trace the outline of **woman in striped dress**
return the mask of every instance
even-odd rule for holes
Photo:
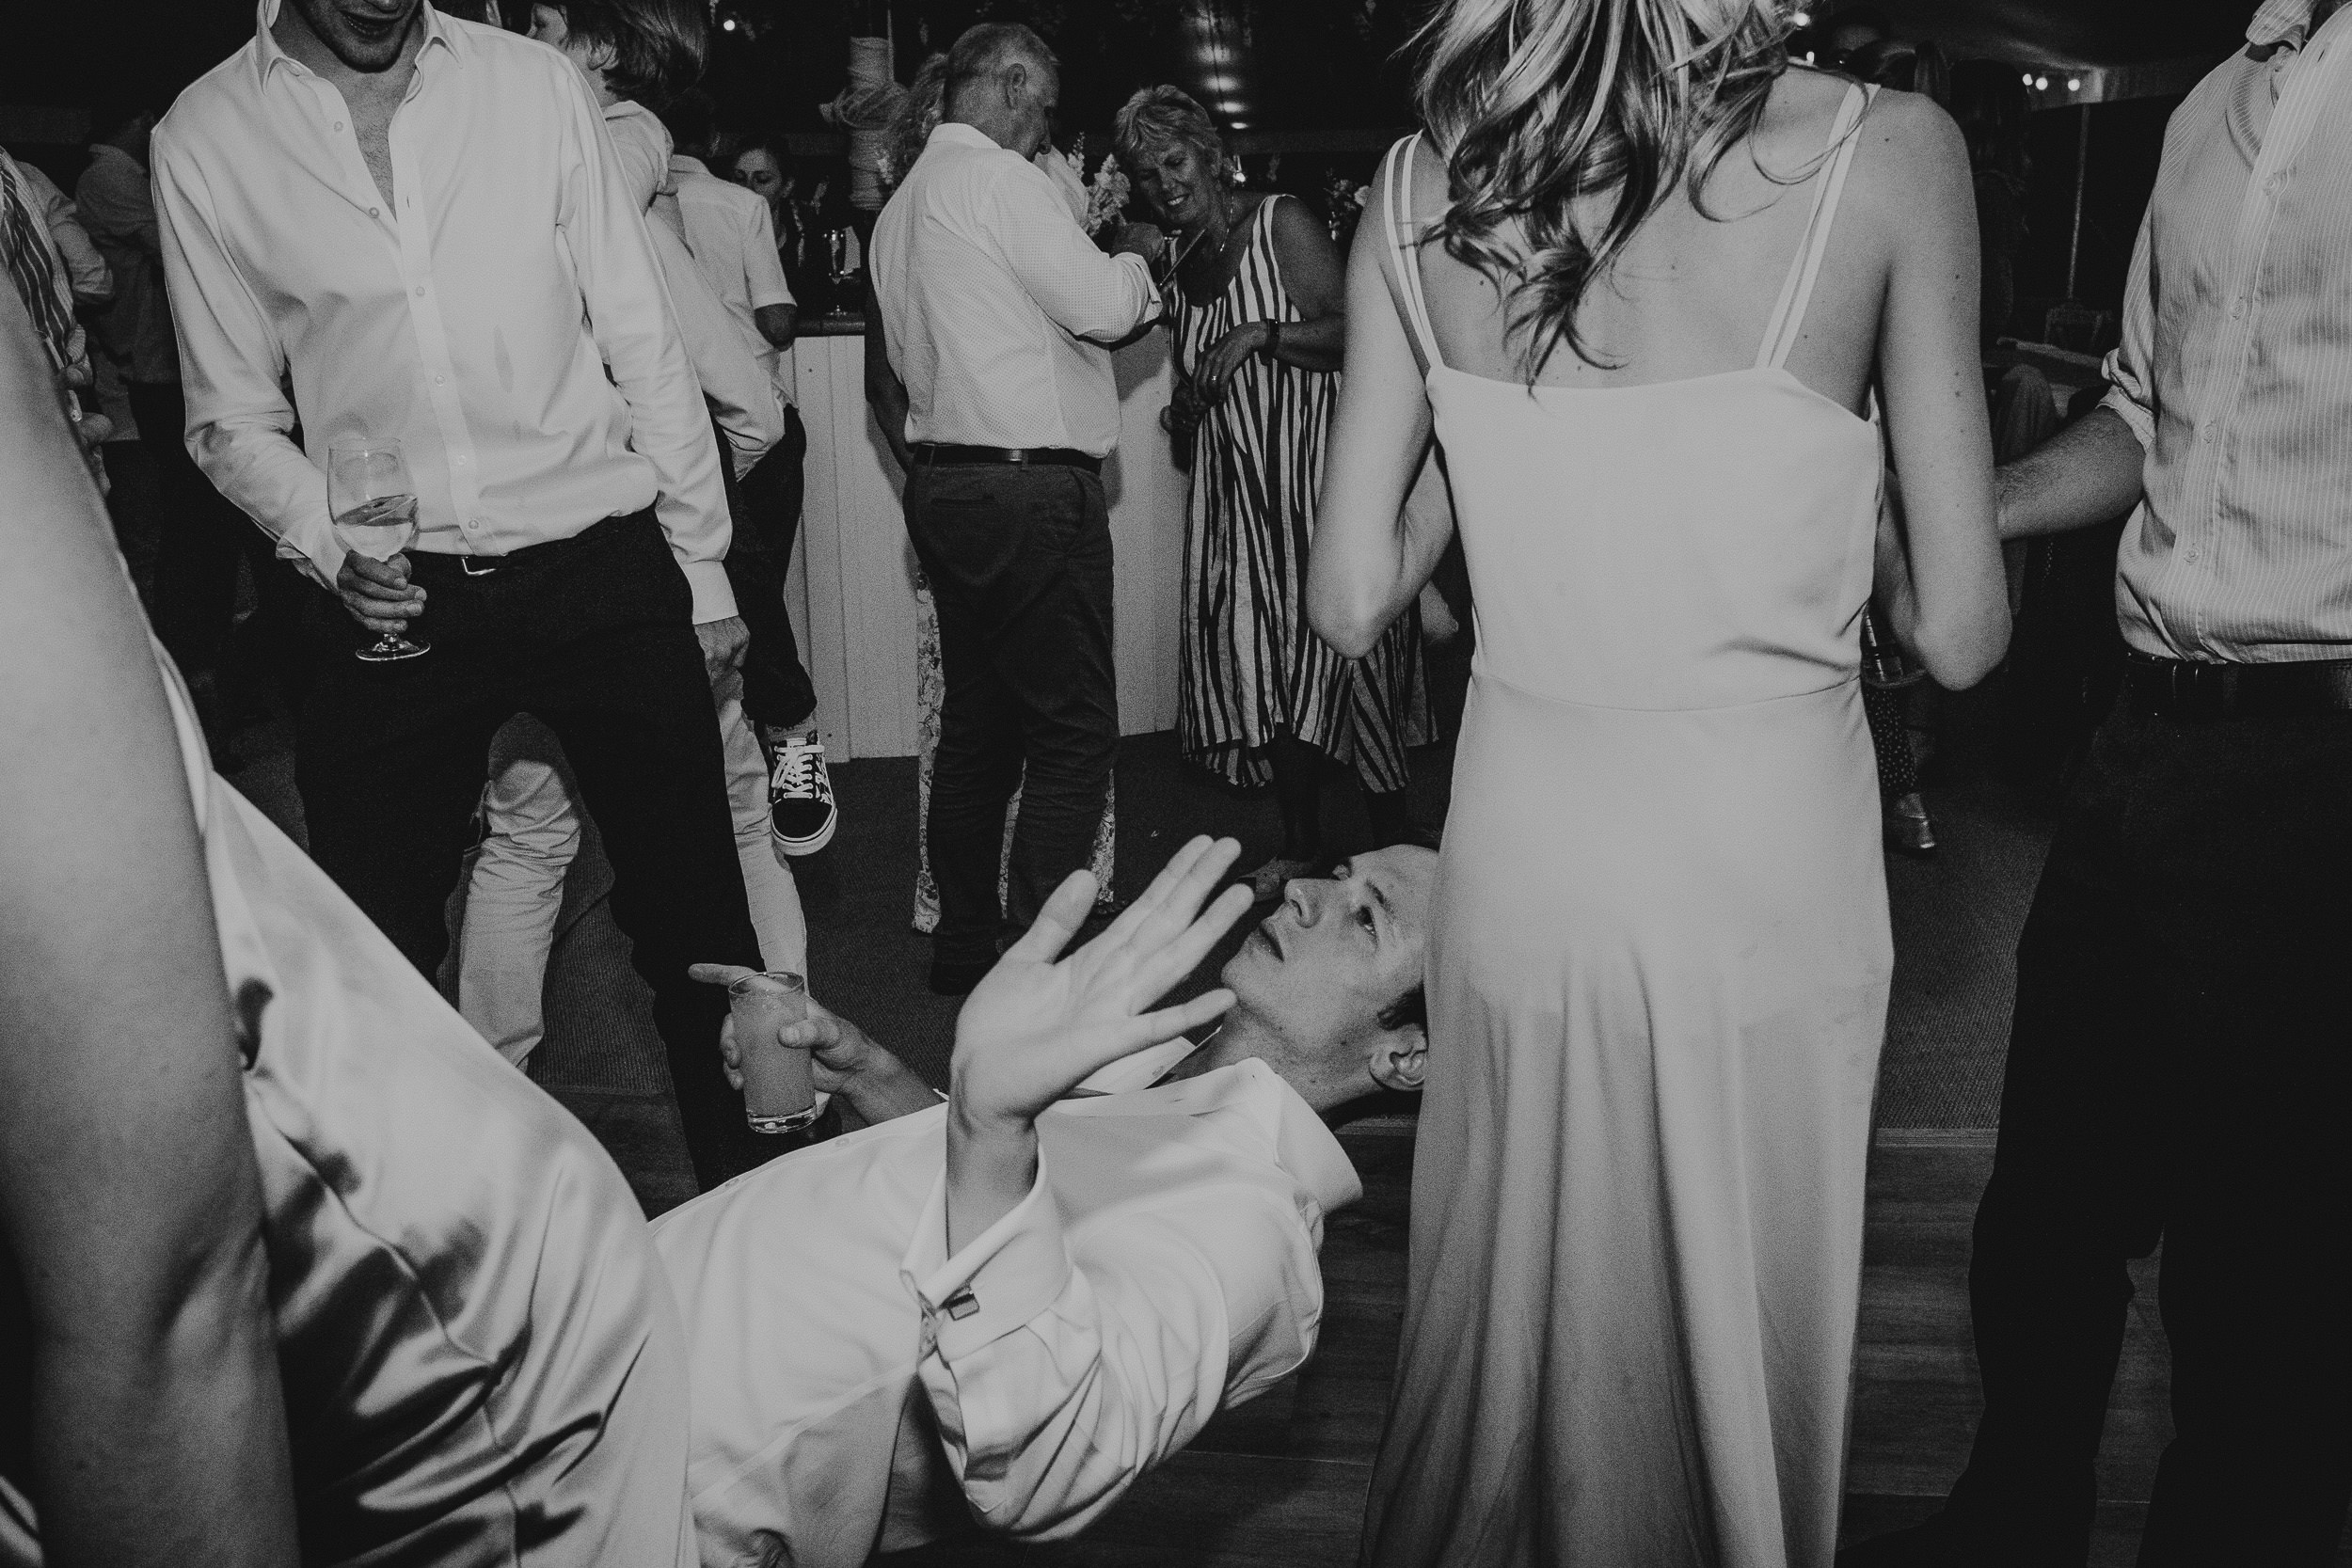
[[[1179,389],[1170,434],[1191,448],[1192,486],[1181,628],[1180,741],[1185,754],[1236,786],[1274,785],[1282,824],[1280,851],[1248,877],[1261,899],[1279,896],[1285,880],[1312,872],[1324,857],[1317,803],[1326,757],[1351,765],[1362,788],[1376,840],[1385,845],[1416,836],[1406,807],[1407,745],[1423,738],[1425,702],[1418,619],[1408,612],[1362,660],[1347,660],[1317,638],[1306,621],[1303,593],[1325,444],[1344,335],[1343,266],[1324,225],[1295,199],[1234,189],[1225,178],[1221,142],[1210,118],[1180,89],[1164,86],[1139,91],[1118,115],[1117,148],[1137,188],[1177,234],[1179,301],[1175,323]]]

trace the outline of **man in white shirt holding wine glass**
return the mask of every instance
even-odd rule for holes
[[[254,40],[185,91],[152,136],[167,281],[183,346],[190,449],[209,478],[342,604],[318,599],[310,622],[322,657],[298,725],[297,776],[312,855],[421,971],[434,974],[449,942],[444,918],[494,731],[515,712],[531,711],[559,735],[615,870],[614,911],[648,983],[698,1180],[708,1187],[766,1156],[723,1077],[715,1044],[725,1004],[685,977],[690,958],[757,964],[711,712],[708,670],[739,659],[744,632],[722,565],[730,541],[718,450],[643,223],[579,75],[560,55],[515,35],[438,14],[421,0],[261,0]],[[322,458],[329,447],[399,441],[416,490],[418,538],[380,563],[350,549],[332,526]],[[380,663],[353,657],[384,633],[430,642],[429,653]]]

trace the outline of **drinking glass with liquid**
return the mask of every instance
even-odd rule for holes
[[[803,976],[787,971],[745,974],[727,988],[744,1090],[747,1123],[755,1133],[794,1132],[814,1123],[822,1108],[816,1100],[811,1051],[783,1044],[776,1037],[781,1029],[808,1017],[806,984]]]
[[[369,560],[386,562],[397,556],[414,541],[418,531],[417,499],[400,441],[388,438],[330,445],[327,470],[330,515],[338,539],[350,550]],[[358,650],[356,657],[364,662],[387,662],[412,657],[429,651],[429,643],[387,631],[374,643]]]

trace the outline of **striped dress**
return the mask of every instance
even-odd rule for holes
[[[1179,738],[1184,755],[1236,785],[1260,786],[1272,777],[1262,748],[1287,730],[1351,766],[1367,789],[1385,793],[1409,782],[1406,748],[1429,738],[1418,610],[1408,610],[1362,660],[1346,660],[1314,635],[1305,613],[1306,570],[1336,375],[1252,356],[1231,377],[1222,402],[1204,415],[1196,442],[1181,613]],[[1273,239],[1273,208],[1279,196],[1261,201],[1240,268],[1220,295],[1205,305],[1182,300],[1175,328],[1179,372],[1188,374],[1227,333],[1242,322],[1300,320],[1283,283]]]

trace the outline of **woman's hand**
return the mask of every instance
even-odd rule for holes
[[[1204,354],[1193,375],[1199,398],[1205,406],[1214,406],[1221,402],[1231,378],[1249,357],[1265,350],[1277,324],[1269,321],[1244,322],[1231,329]]]
[[[1036,1179],[1036,1117],[1100,1068],[1219,1018],[1234,1000],[1221,988],[1172,1007],[1143,1011],[1195,967],[1252,902],[1247,886],[1231,886],[1203,911],[1209,893],[1228,878],[1240,848],[1238,842],[1200,837],[1182,848],[1147,891],[1099,937],[1068,958],[1056,959],[1092,907],[1096,885],[1090,873],[1074,872],[1054,894],[1030,927],[974,990],[958,1020],[947,1130],[947,1244],[950,1251],[984,1232],[1025,1199]]]

